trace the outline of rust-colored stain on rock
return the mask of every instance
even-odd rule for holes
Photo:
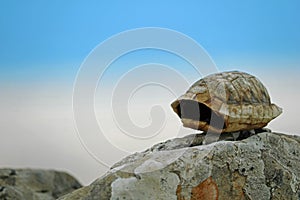
[[[238,198],[236,199],[245,199],[245,197],[243,189],[244,185],[245,185],[246,179],[245,177],[240,175],[236,170],[233,174],[233,181],[232,183],[233,187],[233,191],[234,195]]]
[[[208,178],[195,187],[192,188],[191,193],[190,200],[218,200],[218,189],[217,184],[213,181],[212,177],[210,177]],[[177,190],[176,189],[177,200],[185,200],[184,195],[183,197],[181,193],[182,189],[182,185],[178,185]]]
[[[182,187],[181,185],[178,185],[176,191],[177,200],[185,200],[185,198],[181,195]]]
[[[213,181],[212,177],[210,177],[208,178],[197,186],[192,189],[191,194],[191,200],[217,200],[218,198],[218,189],[217,184]]]

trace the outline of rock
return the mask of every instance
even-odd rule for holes
[[[143,152],[134,154],[115,164],[109,172],[89,185],[59,198],[61,200],[71,200],[75,199],[94,200],[104,200],[108,199],[117,200],[125,199],[132,200],[142,199],[171,200],[226,199],[237,200],[246,199],[244,200],[255,199],[263,200],[272,199],[293,199],[298,200],[300,196],[300,137],[275,133],[264,132],[250,137],[240,141],[221,141],[206,145],[202,145],[203,135],[190,135],[183,138],[178,138],[162,143],[158,144]]]
[[[18,169],[0,169],[0,199],[3,200],[51,200],[56,199],[61,196],[81,187],[81,184],[74,178],[67,173],[49,170]]]

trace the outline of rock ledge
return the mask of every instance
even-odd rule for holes
[[[10,169],[0,169],[0,199],[3,200],[53,200],[72,191],[81,187],[81,184],[77,180],[67,173],[50,170],[26,169]]]
[[[81,188],[58,199],[61,200],[72,200],[76,199],[93,200],[99,199],[103,200],[110,199],[114,200],[125,199],[187,200],[208,199],[238,199],[258,199],[262,200],[266,199],[300,199],[300,137],[285,134],[264,132],[240,141],[222,141],[207,145],[200,145],[203,140],[203,135],[190,135],[183,138],[178,138],[162,143],[156,145],[146,151],[129,156],[113,166],[111,170],[102,177],[93,182],[91,185]]]

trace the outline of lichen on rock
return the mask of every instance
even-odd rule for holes
[[[66,173],[52,170],[28,169],[12,169],[7,168],[3,169],[0,169],[0,199],[7,200],[53,200],[72,191],[81,187],[81,184],[74,178],[70,175]]]
[[[82,188],[60,198],[60,200],[83,199],[87,200],[98,199],[130,199],[135,200],[139,199],[172,200],[225,199],[237,200],[244,199],[258,199],[262,200],[273,199],[299,199],[300,195],[300,136],[284,135],[286,134],[264,132],[252,136],[240,141],[221,141],[206,145],[202,145],[203,136],[199,135],[190,135],[183,138],[178,138],[155,145],[151,148],[143,152],[134,154],[115,164],[107,174],[96,180],[90,185]]]

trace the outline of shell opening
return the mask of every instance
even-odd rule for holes
[[[219,129],[224,129],[226,128],[226,124],[224,122],[224,117],[214,111],[204,104],[196,101],[190,100],[180,100],[179,103],[176,108],[178,116],[181,118],[190,119],[194,121],[200,121],[212,126],[216,125],[219,127],[213,127]],[[211,123],[213,118],[214,122],[215,123]]]

